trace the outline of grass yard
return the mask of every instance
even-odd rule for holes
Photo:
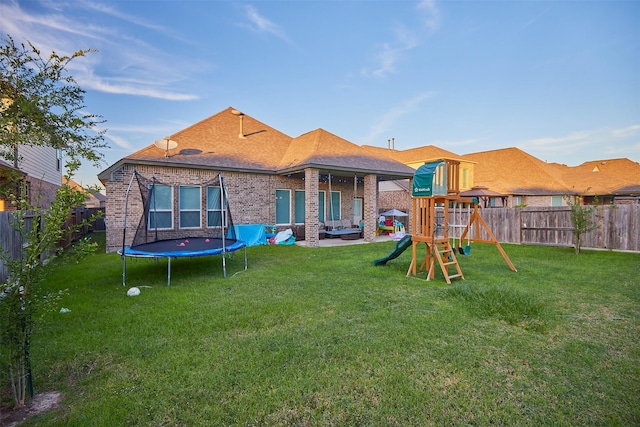
[[[248,247],[249,270],[242,272],[241,251],[227,263],[229,278],[223,279],[220,257],[173,260],[171,287],[166,286],[166,261],[128,260],[127,288],[121,286],[122,262],[116,254],[97,254],[76,264],[58,262],[45,286],[47,292],[61,295],[53,310],[44,314],[33,340],[32,356],[36,391],[58,390],[64,397],[58,410],[27,420],[26,426],[294,426],[565,425],[640,425],[640,254],[587,250],[577,257],[570,248],[504,245],[518,272],[512,272],[493,245],[472,244],[471,255],[458,257],[466,279],[447,285],[438,270],[435,282],[405,277],[410,261],[410,249],[384,267],[374,267],[372,261],[387,254],[396,243],[383,243],[314,249],[295,246]],[[126,297],[129,286],[141,287],[141,296]]]

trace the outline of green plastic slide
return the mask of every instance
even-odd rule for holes
[[[375,266],[384,265],[389,261],[395,259],[409,247],[411,246],[411,235],[405,235],[402,239],[398,241],[393,251],[383,258],[378,259],[373,262]]]

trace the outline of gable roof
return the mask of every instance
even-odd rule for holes
[[[544,162],[519,149],[513,147],[504,149],[468,154],[463,157],[476,162],[474,177],[474,183],[486,186],[493,190],[504,194],[525,195],[558,195],[569,194],[592,195],[631,195],[640,194],[640,165],[628,159],[603,160],[586,162],[579,166],[571,167],[561,164]]]
[[[368,153],[359,146],[321,129],[293,138],[255,119],[232,108],[228,108],[167,137],[179,145],[167,153],[153,144],[125,157],[98,175],[100,180],[107,180],[111,172],[118,169],[125,163],[160,165],[188,168],[214,168],[221,170],[261,173],[282,174],[299,172],[308,166],[326,170],[371,173],[403,178],[412,176],[412,169],[399,162]]]
[[[286,154],[283,158],[280,167],[283,172],[295,172],[300,171],[307,167],[312,167],[326,170],[371,173],[386,175],[397,175],[411,177],[414,170],[399,162],[380,154],[368,151],[362,147],[352,143],[323,129],[317,129],[293,139]]]
[[[523,195],[560,195],[574,193],[572,189],[568,187],[546,163],[515,147],[468,154],[462,157],[476,163],[474,170],[474,185],[483,185],[494,191],[504,194]]]
[[[555,163],[548,165],[566,185],[582,195],[640,195],[640,165],[627,159],[608,160],[586,162],[581,165],[574,167],[570,167]]]
[[[465,161],[463,157],[457,154],[433,145],[429,145],[405,150],[398,150],[367,145],[361,146],[369,152],[388,157],[406,164],[413,163],[422,163],[438,159],[447,159]]]

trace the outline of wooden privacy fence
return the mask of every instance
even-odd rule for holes
[[[4,254],[8,254],[10,258],[20,258],[22,249],[24,242],[21,235],[15,229],[12,222],[14,212],[0,212],[0,251]],[[73,242],[79,239],[90,231],[105,231],[104,218],[102,217],[94,221],[88,226],[81,227],[79,231],[67,237],[57,245],[65,248],[69,247]],[[104,208],[74,208],[71,213],[65,224],[65,229],[73,224],[80,224],[84,219],[88,220],[94,215],[100,211],[104,212]],[[0,258],[0,284],[4,283],[7,279],[8,275],[8,271],[2,258]],[[34,214],[27,212],[25,216],[25,221],[27,230],[31,230]]]
[[[573,230],[570,207],[528,207],[526,208],[486,208],[481,210],[481,215],[499,242],[506,243],[559,246],[573,246],[574,242]],[[592,220],[599,224],[596,229],[583,235],[582,248],[589,248],[634,251],[640,251],[640,205],[636,204],[601,205],[592,213]],[[464,208],[462,212],[457,211],[454,218],[450,209],[450,222],[456,221],[464,224],[468,223],[468,211]],[[487,235],[481,229],[481,238],[488,239]],[[454,234],[450,231],[452,237],[460,236],[461,231]]]

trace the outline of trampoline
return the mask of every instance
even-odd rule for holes
[[[125,216],[123,234],[123,247],[118,252],[122,257],[123,263],[122,283],[125,287],[126,275],[126,257],[143,258],[167,258],[167,286],[170,286],[171,274],[171,259],[221,255],[222,259],[223,275],[227,278],[226,263],[226,256],[244,248],[244,271],[247,267],[246,243],[236,237],[225,188],[220,173],[216,179],[205,184],[205,188],[215,188],[219,194],[219,199],[209,202],[208,208],[217,209],[217,214],[213,219],[213,227],[201,230],[208,235],[202,236],[172,237],[177,234],[175,229],[160,229],[154,218],[156,210],[154,192],[157,183],[155,179],[149,180],[142,177],[134,170],[125,200]],[[126,236],[126,219],[129,194],[134,177],[138,180],[144,211],[138,225],[136,233],[130,246],[125,246]]]

